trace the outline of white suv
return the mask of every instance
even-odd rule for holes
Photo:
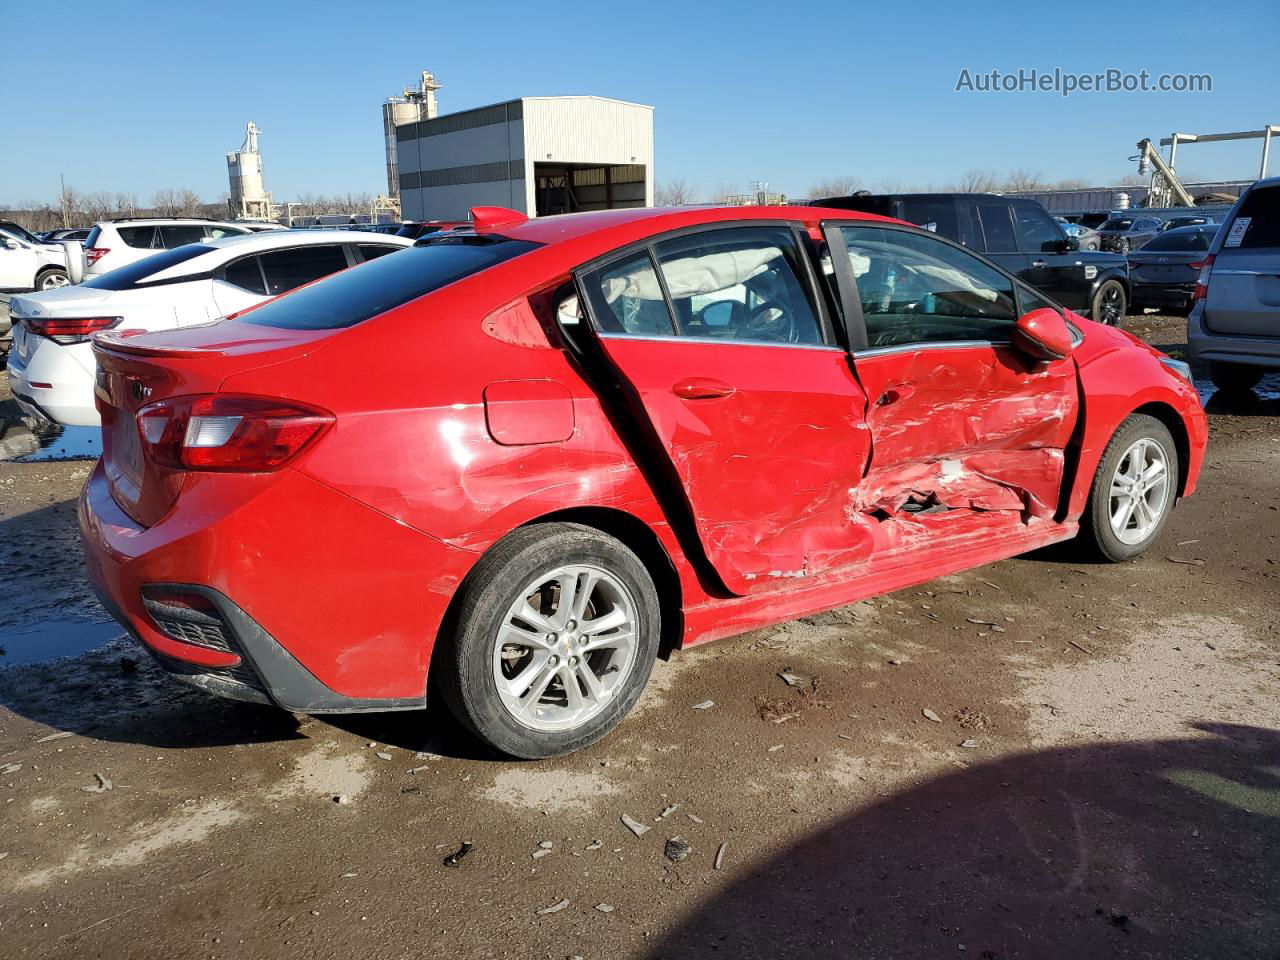
[[[97,276],[152,255],[158,251],[172,249],[183,245],[251,233],[249,225],[195,218],[126,218],[95,223],[84,242],[85,278]]]
[[[160,253],[71,287],[14,297],[11,302],[14,342],[7,361],[10,389],[24,414],[72,426],[97,426],[100,422],[94,399],[95,364],[90,337],[104,329],[151,331],[207,323],[243,310],[338,271],[413,245],[407,238],[348,231],[301,232],[273,230],[183,246]]]
[[[15,224],[0,227],[0,291],[23,291],[51,289],[65,285],[68,281],[65,246],[60,243],[45,244]]]

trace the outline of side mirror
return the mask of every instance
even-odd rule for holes
[[[1064,239],[1062,250],[1065,252],[1074,252],[1080,250],[1080,241],[1078,236],[1066,235]]]
[[[1017,319],[1011,340],[1016,348],[1035,361],[1054,361],[1066,358],[1073,348],[1071,332],[1062,316],[1057,310],[1048,307],[1032,310]]]
[[[19,243],[13,240],[5,239],[3,243],[4,248],[12,250],[19,248]]]

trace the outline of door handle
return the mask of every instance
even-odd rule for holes
[[[730,384],[711,378],[691,377],[679,381],[673,385],[672,389],[676,396],[686,400],[716,399],[730,396],[735,392],[735,388]]]
[[[1041,260],[1036,260],[1031,262],[1031,266],[1034,268],[1044,268],[1046,265],[1045,261]]]

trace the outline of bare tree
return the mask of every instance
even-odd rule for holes
[[[78,210],[80,202],[79,192],[73,187],[65,185],[65,181],[60,181],[59,205],[61,212],[62,224],[63,228],[69,226],[73,219],[73,214]]]
[[[862,183],[860,179],[854,176],[839,176],[820,180],[813,184],[808,192],[809,198],[821,198],[843,196],[848,196],[862,189]]]
[[[684,178],[673,178],[658,185],[655,191],[655,203],[659,206],[680,206],[692,204],[697,202],[696,192]]]
[[[165,188],[157,191],[153,196],[152,201],[153,212],[158,216],[172,217],[177,215],[179,208],[179,201],[177,191],[171,188]]]
[[[1020,168],[1010,172],[1004,182],[1002,189],[1007,192],[1025,192],[1043,189],[1046,185],[1042,177],[1038,171],[1030,171]]]
[[[1065,178],[1053,184],[1053,188],[1061,190],[1073,190],[1084,189],[1090,186],[1088,182],[1079,178]]]
[[[965,172],[954,187],[955,191],[965,193],[986,193],[996,190],[999,182],[997,176],[993,171],[974,168]]]

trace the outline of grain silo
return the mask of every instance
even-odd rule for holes
[[[258,139],[261,132],[251,120],[246,126],[246,138],[240,150],[228,153],[227,158],[230,186],[230,214],[234,219],[247,220],[270,221],[273,216],[271,196],[265,189]]]

